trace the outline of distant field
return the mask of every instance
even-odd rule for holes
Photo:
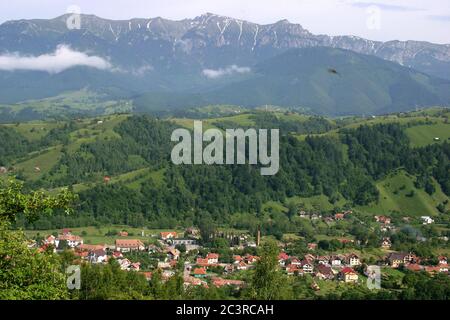
[[[359,207],[359,209],[365,212],[376,214],[388,214],[395,211],[400,212],[404,215],[416,216],[425,215],[429,215],[433,216],[438,214],[437,205],[448,199],[441,189],[439,185],[435,183],[436,192],[431,196],[429,195],[423,190],[415,188],[413,179],[404,172],[401,171],[396,174],[392,175],[381,181],[377,182],[376,186],[380,192],[380,203],[367,206]],[[406,195],[413,191],[414,194],[411,198]]]
[[[159,233],[165,231],[176,231],[183,236],[184,230],[164,229],[156,229],[136,228],[120,225],[113,225],[111,226],[103,226],[99,228],[93,227],[70,228],[73,234],[78,235],[83,237],[84,243],[93,244],[106,244],[111,245],[115,243],[115,239],[138,239],[145,241],[154,242]],[[41,236],[45,236],[57,232],[61,232],[61,229],[52,229],[50,230],[26,230],[25,233],[28,237],[34,237],[38,234]],[[107,232],[113,230],[120,231],[125,230],[133,235],[128,237],[110,236],[104,236]],[[87,235],[82,235],[83,231],[85,231]],[[142,236],[142,232],[144,232],[144,236]]]
[[[444,141],[449,141],[450,137],[450,124],[440,123],[430,125],[423,125],[411,127],[406,129],[406,133],[411,141],[411,145],[415,147],[420,147],[435,143],[441,143]],[[435,141],[435,138],[439,138],[439,141]]]
[[[408,116],[387,115],[370,118],[346,118],[340,121],[346,123],[343,127],[319,134],[312,134],[312,136],[332,136],[337,137],[340,129],[354,129],[364,125],[370,125],[396,123],[404,125],[412,124],[412,126],[404,130],[411,142],[412,147],[421,147],[435,143],[441,143],[450,139],[450,123],[445,123],[445,117],[450,116],[450,111],[446,111],[441,109],[431,109],[428,111],[423,111],[412,113]],[[413,125],[418,122],[425,122],[428,121],[432,121],[432,124],[420,125]],[[295,136],[300,140],[304,140],[307,135],[303,134]],[[439,138],[439,141],[435,141],[435,138]]]
[[[325,195],[317,195],[319,196],[308,197],[310,198],[298,197],[294,197],[287,200],[289,201],[291,200],[298,204],[303,204],[305,208],[309,210],[313,210],[319,208],[319,210],[331,210],[335,207],[343,206],[345,204],[345,200],[342,196],[339,201],[333,204],[329,202],[329,198]]]
[[[68,152],[75,152],[84,143],[95,141],[95,139],[104,139],[121,138],[114,130],[116,126],[126,119],[130,115],[113,115],[95,118],[104,122],[100,124],[94,119],[82,119],[76,122],[80,127],[80,129],[70,133],[70,139],[67,148]],[[61,155],[62,145],[57,145],[48,149],[37,152],[33,152],[26,156],[25,160],[21,160],[13,165],[19,170],[22,170],[25,177],[30,180],[37,180],[52,169],[59,159]],[[18,125],[11,124],[5,125],[15,130],[31,141],[35,141],[45,136],[52,129],[63,126],[66,122],[60,121],[52,121],[46,122],[34,121],[32,122],[22,123]],[[41,170],[35,170],[36,166]]]
[[[430,196],[423,190],[415,188],[414,183],[414,178],[408,175],[405,172],[401,171],[396,174],[390,176],[376,183],[376,186],[380,193],[380,199],[379,203],[374,203],[368,206],[359,206],[355,208],[361,211],[372,214],[389,214],[393,212],[398,212],[402,215],[407,216],[436,215],[440,213],[435,207],[449,198],[443,192],[439,186],[435,181],[434,183],[436,190],[434,194]],[[319,195],[307,198],[298,196],[286,199],[287,202],[292,201],[297,204],[301,204],[307,210],[313,211],[328,210],[332,210],[336,207],[342,207],[346,204],[346,200],[342,197],[335,203],[331,203],[326,195]],[[278,212],[287,212],[287,208],[279,202],[270,201],[264,204],[263,209],[271,208]],[[411,197],[406,196],[413,190],[415,194]],[[450,205],[447,204],[447,209],[450,209]]]
[[[156,171],[152,171],[148,168],[144,168],[133,171],[127,172],[127,173],[115,176],[111,176],[109,184],[120,183],[118,182],[124,183],[129,187],[133,189],[139,189],[141,183],[148,181],[149,178],[153,179],[153,182],[157,185],[162,185],[165,183],[163,182],[165,169],[163,169]],[[73,185],[73,190],[78,193],[87,190],[91,188],[95,184],[89,183],[81,183]],[[98,181],[103,181],[103,178]]]
[[[25,110],[30,110],[35,113],[39,114],[44,117],[53,117],[58,118],[81,114],[87,114],[92,116],[101,114],[105,115],[122,112],[131,112],[133,109],[133,104],[131,100],[110,100],[104,95],[85,89],[80,89],[82,90],[66,92],[56,96],[37,100],[30,100],[18,103],[11,106],[7,105],[0,105],[0,111],[9,110],[14,114],[18,114]]]
[[[30,122],[25,122],[17,124],[7,124],[6,126],[10,127],[14,129],[30,141],[35,141],[40,139],[46,135],[51,130],[58,127],[62,126],[65,122],[49,121],[34,121]]]
[[[24,176],[28,179],[32,180],[36,180],[43,176],[43,175],[47,173],[55,166],[61,155],[61,146],[56,146],[35,156],[28,160],[15,164],[16,169],[23,170]]]
[[[216,123],[227,122],[231,122],[235,123],[244,127],[250,126],[254,126],[255,124],[250,118],[252,114],[243,114],[214,118],[201,120],[203,125],[203,129],[205,130],[218,127],[214,124]],[[193,129],[194,119],[180,118],[171,118],[170,120],[185,128],[189,129]],[[234,129],[233,127],[229,129]]]
[[[69,228],[73,234],[81,236],[86,244],[102,244],[113,245],[116,239],[140,239],[140,240],[153,243],[159,236],[160,232],[174,231],[177,232],[180,237],[184,237],[184,229],[156,229],[138,228],[122,225],[113,225],[109,226],[103,226],[99,228],[90,226],[91,227],[85,227]],[[37,235],[44,236],[56,233],[60,233],[62,229],[51,229],[47,230],[25,230],[25,234],[29,237],[34,237]],[[119,235],[113,236],[107,236],[104,234],[114,230],[118,232],[124,230],[134,235],[126,237],[120,237]],[[230,233],[241,234],[246,233],[249,231],[230,228],[218,228],[218,230]],[[83,236],[83,231],[87,233]],[[144,232],[144,236],[142,236],[142,232]]]
[[[81,128],[75,131],[70,134],[70,142],[68,146],[68,152],[76,152],[83,143],[87,143],[95,141],[95,139],[104,139],[121,138],[114,130],[115,127],[123,121],[127,119],[130,115],[113,115],[111,116],[107,116],[97,117],[98,121],[102,121],[104,123],[98,123],[92,119],[88,120],[83,120],[80,122]]]

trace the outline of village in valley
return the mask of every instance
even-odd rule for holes
[[[29,248],[36,248],[41,252],[49,250],[60,253],[68,250],[74,254],[76,263],[106,264],[112,259],[116,260],[122,270],[141,273],[149,282],[155,271],[160,270],[163,282],[174,276],[177,270],[182,272],[185,286],[223,287],[228,286],[238,290],[246,286],[245,273],[254,268],[259,259],[258,250],[265,238],[261,236],[260,229],[253,235],[248,232],[216,231],[209,236],[216,241],[214,245],[205,242],[199,229],[192,226],[183,230],[152,232],[143,229],[139,237],[135,237],[124,229],[108,235],[114,237],[114,243],[94,244],[84,241],[83,236],[73,233],[69,228],[40,238],[30,237]],[[365,286],[369,275],[368,266],[378,266],[382,271],[382,275],[390,270],[407,270],[417,272],[425,272],[431,275],[442,273],[448,274],[448,263],[446,254],[423,257],[414,252],[393,250],[391,238],[399,229],[391,217],[376,214],[371,222],[375,233],[382,233],[375,256],[372,250],[365,250],[365,244],[351,237],[339,237],[326,241],[305,242],[289,239],[277,242],[279,247],[278,262],[279,266],[289,277],[306,276],[310,277],[310,288],[320,294],[323,284],[332,283],[338,286]],[[349,210],[325,216],[320,214],[298,211],[298,218],[313,221],[320,221],[334,226],[343,222],[365,224]],[[435,223],[431,216],[414,217],[421,226],[426,227]],[[428,239],[422,236],[417,239],[421,243],[436,241],[447,243],[448,238]],[[339,249],[328,248],[329,243],[338,243]],[[411,217],[402,217],[400,221],[410,223]],[[299,249],[299,243],[305,247]]]

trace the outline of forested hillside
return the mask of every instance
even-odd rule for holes
[[[421,214],[438,215],[449,210],[448,197],[450,193],[450,146],[444,132],[438,142],[433,139],[421,147],[415,147],[407,131],[422,126],[449,128],[446,123],[447,111],[431,116],[409,114],[398,117],[387,116],[383,119],[332,119],[305,116],[294,113],[277,113],[257,112],[205,120],[205,126],[224,129],[237,127],[280,128],[280,171],[274,176],[261,176],[258,166],[241,165],[203,166],[175,166],[170,161],[170,133],[181,125],[189,127],[191,119],[157,119],[147,116],[116,115],[97,119],[82,119],[70,121],[35,122],[0,126],[1,150],[0,165],[9,171],[0,176],[15,175],[26,182],[26,187],[31,189],[42,188],[50,190],[68,186],[80,195],[78,215],[71,217],[59,215],[26,225],[29,229],[114,223],[138,226],[169,227],[176,225],[191,225],[207,218],[225,225],[251,227],[249,217],[258,217],[267,233],[290,230],[288,215],[275,215],[267,203],[277,203],[288,208],[289,199],[298,199],[303,206],[316,197],[325,197],[327,205],[315,206],[318,211],[336,211],[345,208],[357,208],[370,213],[374,207],[381,212],[388,210],[401,215]],[[401,196],[412,202],[421,200],[427,203],[427,212],[415,212],[403,211]],[[385,186],[385,179],[397,179],[400,170],[405,173],[402,184],[395,191]],[[19,219],[18,225],[26,222]],[[397,194],[404,189],[404,195]]]

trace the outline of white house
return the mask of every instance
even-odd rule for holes
[[[241,261],[237,264],[236,269],[239,270],[247,270],[249,266],[243,261]]]
[[[55,245],[56,237],[52,235],[49,235],[49,237],[48,235],[44,241],[45,244],[50,244]]]
[[[107,261],[107,255],[105,251],[106,250],[101,249],[97,250],[94,250],[88,253],[88,261],[90,261],[92,263],[103,263]]]
[[[361,264],[360,259],[357,255],[352,253],[348,257],[348,264],[353,267],[354,266],[359,266]]]
[[[194,245],[198,242],[194,239],[174,239],[172,240],[172,244],[173,246],[180,245],[184,245],[188,246],[189,245]]]
[[[423,222],[424,226],[426,224],[430,224],[434,223],[434,220],[429,216],[421,216],[421,218]]]
[[[306,260],[304,260],[300,263],[302,264],[302,269],[304,273],[313,273],[313,268],[314,270],[313,264]]]
[[[58,236],[55,240],[55,246],[58,247],[61,241],[66,241],[68,246],[72,248],[74,248],[82,244],[83,244],[83,239],[79,236],[74,235],[70,234],[64,234],[62,235],[58,235]]]
[[[326,256],[318,256],[316,260],[319,265],[321,264],[322,265],[328,265],[330,260],[330,257]]]
[[[302,263],[299,259],[295,258],[292,258],[290,264],[291,262],[291,265],[297,266],[301,266],[302,264]]]
[[[167,253],[170,259],[177,260],[178,260],[178,259],[180,255],[180,251],[178,249],[174,248],[169,248]]]
[[[208,259],[208,264],[217,264],[218,262],[219,255],[215,253],[208,253],[206,257],[207,261]]]
[[[335,256],[331,257],[330,261],[332,266],[341,266],[342,264],[342,259],[338,256]]]
[[[385,249],[387,249],[391,248],[392,244],[390,238],[383,238],[382,242],[381,243],[381,247]]]
[[[122,259],[118,260],[119,263],[122,270],[128,270],[131,264],[131,261],[125,258],[126,259]]]

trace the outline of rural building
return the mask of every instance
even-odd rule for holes
[[[344,267],[339,274],[339,278],[346,283],[354,283],[358,281],[358,275],[353,269],[349,267]]]
[[[142,241],[135,239],[116,239],[115,242],[115,246],[117,251],[123,252],[136,251],[142,251],[146,248],[145,247]]]

